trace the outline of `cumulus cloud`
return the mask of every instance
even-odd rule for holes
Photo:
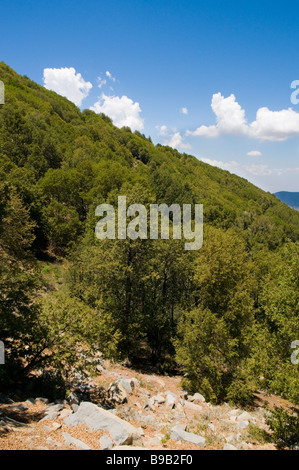
[[[247,154],[247,156],[252,157],[258,157],[262,156],[262,153],[260,151],[256,150],[251,150],[253,151],[249,151]]]
[[[158,134],[161,136],[167,136],[169,132],[167,127],[166,125],[162,125],[160,126],[156,126],[156,127],[158,130]]]
[[[84,80],[80,73],[76,73],[75,68],[71,67],[69,68],[45,68],[43,74],[43,79],[45,88],[54,91],[59,94],[65,97],[74,103],[79,107],[82,103],[83,99],[87,97],[92,87],[91,83]]]
[[[219,93],[213,95],[211,106],[216,118],[216,124],[209,126],[202,125],[194,131],[187,131],[185,135],[202,136],[213,138],[223,135],[244,135],[261,140],[276,141],[283,141],[295,136],[299,136],[299,113],[297,113],[291,108],[279,111],[272,111],[265,107],[258,109],[256,116],[256,120],[250,124],[247,123],[244,108],[243,110],[233,94],[226,98]]]
[[[201,126],[194,131],[187,131],[187,135],[214,137],[226,134],[243,134],[247,132],[247,127],[245,115],[245,112],[237,102],[235,97],[233,94],[226,98],[221,95],[221,93],[213,94],[211,106],[216,116],[216,125],[208,126]]]
[[[180,111],[181,111],[182,114],[187,115],[188,113],[188,109],[186,107],[182,107]]]
[[[191,147],[191,145],[187,143],[184,142],[184,139],[180,132],[175,132],[174,134],[170,136],[169,140],[168,140],[163,144],[179,150],[190,149]]]
[[[263,140],[278,141],[283,141],[295,136],[299,136],[299,113],[297,113],[291,108],[279,111],[271,111],[266,106],[257,110],[256,119],[250,126],[249,134],[253,137]]]
[[[167,138],[163,143],[163,145],[169,146],[176,149],[181,150],[188,149],[192,148],[191,145],[185,142],[183,137],[180,132],[176,131],[178,130],[174,128],[173,129],[169,129],[166,125],[162,125],[160,126],[156,126],[159,135]]]
[[[113,122],[116,126],[120,128],[124,126],[130,127],[133,131],[137,130],[139,131],[143,130],[144,126],[144,120],[140,117],[141,109],[138,102],[134,103],[131,99],[126,96],[119,97],[117,96],[108,96],[103,93],[101,97],[90,109],[98,113],[103,113],[111,118]]]
[[[278,176],[290,174],[299,174],[299,168],[271,168],[267,165],[262,164],[258,165],[253,164],[251,165],[244,165],[234,161],[225,162],[206,158],[202,158],[202,161],[209,164],[231,172],[239,175],[245,177],[249,175],[260,176],[269,176],[271,175]]]

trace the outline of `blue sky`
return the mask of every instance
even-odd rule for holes
[[[106,112],[118,126],[126,124],[152,137],[154,143],[168,144],[207,162],[221,167],[245,177],[263,189],[273,192],[282,190],[299,191],[299,104],[291,101],[291,94],[299,99],[299,54],[298,1],[199,1],[140,0],[78,1],[13,1],[2,0],[0,5],[1,17],[1,59],[17,71],[73,100],[81,109],[91,108],[98,112]],[[296,88],[291,89],[291,83],[297,80]]]

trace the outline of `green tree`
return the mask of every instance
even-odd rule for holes
[[[250,354],[250,334],[254,319],[253,314],[253,297],[252,264],[246,251],[244,242],[236,237],[234,232],[225,232],[216,229],[206,228],[204,236],[204,246],[197,255],[194,278],[195,288],[195,307],[182,315],[178,329],[178,337],[175,342],[178,362],[183,366],[188,375],[185,385],[192,391],[201,391],[210,401],[219,401],[226,398],[243,401],[249,398],[251,388],[249,384],[244,385],[243,362]],[[243,391],[242,396],[236,396],[236,390],[241,387]]]

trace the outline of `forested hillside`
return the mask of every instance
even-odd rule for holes
[[[5,103],[0,109],[0,276],[0,338],[5,344],[6,364],[0,368],[0,386],[5,387],[26,381],[35,370],[55,369],[61,380],[66,382],[71,366],[85,367],[77,353],[78,343],[88,351],[100,350],[109,359],[127,358],[133,363],[152,364],[162,371],[180,370],[186,374],[184,386],[189,390],[202,392],[208,401],[219,402],[226,399],[241,402],[247,402],[257,388],[277,393],[299,403],[298,365],[291,363],[291,343],[299,338],[298,303],[299,282],[298,267],[299,213],[284,205],[275,196],[261,190],[243,179],[170,148],[152,144],[151,139],[128,128],[117,129],[108,117],[88,110],[81,111],[66,99],[17,74],[0,62],[0,79],[5,83]],[[118,195],[126,195],[129,203],[204,204],[204,242],[201,250],[190,252],[184,250],[183,240],[97,240],[94,231],[97,220],[94,213],[98,204],[107,202],[117,206]]]

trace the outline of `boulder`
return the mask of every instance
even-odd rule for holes
[[[46,398],[41,397],[37,397],[35,400],[35,404],[36,402],[40,402],[44,404],[48,404],[49,402],[50,401]]]
[[[146,410],[155,411],[154,401],[152,397],[151,399],[146,402],[143,407]]]
[[[85,424],[94,431],[101,430],[108,431],[117,445],[128,444],[132,444],[136,440],[140,438],[140,435],[135,427],[107,411],[89,402],[82,402],[76,412],[65,419],[64,421],[67,426],[76,426],[81,424]]]
[[[161,394],[159,394],[153,397],[152,398],[154,404],[161,404],[165,403],[166,400],[165,399]]]
[[[33,398],[28,398],[26,401],[27,404],[30,405],[35,405],[35,399]]]
[[[175,408],[175,405],[177,401],[177,396],[171,392],[166,392],[166,407],[168,407],[172,409]]]
[[[68,399],[68,403],[69,401],[70,406],[75,405],[79,405],[80,401],[79,397],[76,393],[72,392],[69,396]]]
[[[240,439],[241,435],[241,434],[237,433],[239,434],[232,434],[225,438],[225,439],[228,444],[232,444],[237,442]]]
[[[83,450],[91,450],[91,449],[88,445],[81,441],[75,438],[74,438],[69,434],[65,432],[63,432],[63,436],[65,441],[67,445],[75,445],[78,449]]]
[[[166,395],[168,395],[173,396],[177,401],[178,398],[176,394],[170,391],[166,391],[166,393],[165,391]]]
[[[230,444],[225,444],[225,447],[224,445],[223,450],[238,450],[236,447]]]
[[[185,401],[183,406],[188,410],[196,412],[198,412],[202,411],[202,406],[186,401]]]
[[[73,411],[69,409],[65,409],[59,414],[59,418],[62,419],[64,419],[69,416],[72,412]]]
[[[61,447],[62,445],[62,444],[56,441],[50,437],[49,436],[46,440],[46,443],[51,446],[57,447]]]
[[[44,418],[41,419],[40,422],[48,420],[53,421],[57,419],[59,415],[60,414],[56,411],[49,410],[44,417]]]
[[[138,379],[134,377],[135,378],[130,379],[130,381],[132,388],[136,388],[140,386],[140,383]]]
[[[131,394],[132,394],[132,389],[134,389],[135,385],[135,384],[134,380],[130,379],[119,379],[116,383],[120,384],[125,390]]]
[[[205,402],[205,398],[203,397],[204,396],[198,393],[195,393],[192,398],[193,398],[192,401],[193,402],[195,403],[198,402],[202,403]]]
[[[122,404],[127,403],[128,399],[126,391],[124,387],[118,382],[113,382],[109,387],[108,392],[108,396],[111,401],[117,404]]]
[[[50,412],[58,412],[64,409],[64,405],[62,404],[57,404],[49,406],[47,413]]]
[[[188,398],[188,392],[186,391],[181,391],[180,393],[180,397],[185,400],[189,399]]]
[[[239,421],[238,426],[238,428],[242,430],[243,429],[244,429],[249,426],[249,421],[247,420],[241,420],[243,421]]]
[[[43,429],[46,431],[51,432],[53,432],[61,428],[63,426],[59,423],[55,422],[48,425],[44,425]]]
[[[99,441],[101,449],[104,450],[109,450],[113,448],[113,442],[109,436],[105,434],[105,435],[102,436]]]
[[[237,418],[238,421],[247,421],[254,420],[254,418],[247,412],[245,411],[241,413]]]
[[[16,411],[22,411],[20,412],[26,411],[28,410],[28,406],[21,404],[20,405],[16,405],[12,406],[9,407],[9,410]]]
[[[172,430],[170,437],[171,439],[175,439],[177,441],[183,441],[194,444],[200,447],[205,447],[206,443],[205,438],[202,437],[193,433],[187,432],[183,430],[180,426],[175,426]]]

